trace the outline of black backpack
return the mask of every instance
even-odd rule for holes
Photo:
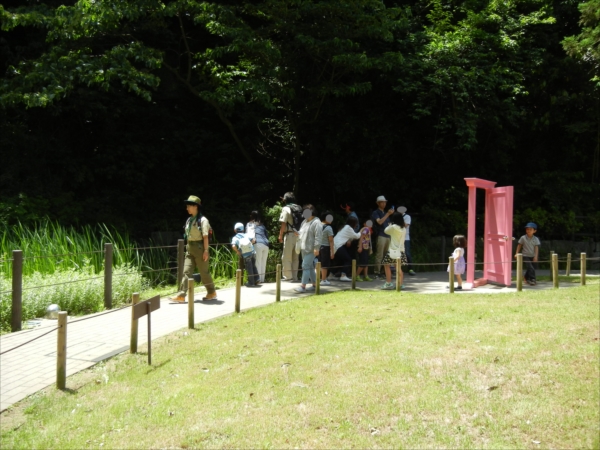
[[[293,220],[293,224],[292,227],[293,227],[295,231],[299,231],[302,223],[304,221],[303,212],[301,206],[295,204],[291,204],[287,206],[289,206],[291,211]]]

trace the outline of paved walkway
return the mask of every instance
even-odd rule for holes
[[[41,320],[36,328],[0,336],[0,353],[16,348],[0,356],[0,412],[37,391],[56,383],[56,357],[57,335],[56,330],[32,342],[27,342],[56,328],[57,320]],[[127,308],[78,318],[70,317],[67,327],[67,376],[88,368],[104,360],[129,349],[131,310]],[[172,304],[166,299],[162,299],[160,309],[152,313],[152,339],[157,338],[187,327],[187,304]],[[198,323],[233,313],[235,308],[235,289],[218,290],[218,301],[200,302],[203,292],[197,288],[195,307],[195,321]],[[447,293],[448,274],[441,272],[419,273],[413,277],[405,276],[405,291],[417,293]],[[268,283],[259,288],[242,288],[241,301],[242,310],[273,303],[275,299],[276,283]],[[455,294],[515,292],[517,288],[487,285],[470,291],[462,291]],[[299,284],[282,282],[281,300],[306,296],[314,293],[300,294],[293,291]],[[320,289],[324,293],[351,289],[351,283],[338,281]],[[138,341],[139,347],[147,342],[147,321],[145,317],[139,320]],[[382,281],[356,283],[358,290],[371,290],[380,288]],[[527,286],[523,289],[552,289],[552,282],[543,282],[534,287]],[[24,343],[23,347],[15,348]]]

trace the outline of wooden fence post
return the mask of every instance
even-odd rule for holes
[[[112,281],[113,251],[113,247],[111,243],[105,243],[104,274],[104,305],[106,309],[112,309]]]
[[[357,263],[356,259],[353,259],[352,262],[352,272],[351,289],[354,290],[356,289],[356,273],[357,269],[356,265]]]
[[[558,269],[558,254],[553,252],[552,257],[552,272],[553,286],[555,289],[559,288]]]
[[[570,276],[571,269],[572,255],[573,254],[569,253],[567,255],[566,272],[566,276]]]
[[[400,274],[402,269],[401,268],[401,260],[402,259],[398,258],[396,260],[396,285],[395,289],[396,291],[400,291],[401,289]]]
[[[242,270],[237,268],[236,273],[236,281],[235,302],[235,312],[238,313],[240,312],[241,298],[241,288],[242,274]]]
[[[188,280],[188,329],[194,329],[194,290],[195,286],[193,277]]]
[[[179,238],[177,246],[177,279],[176,283],[178,290],[182,282],[184,266],[185,252],[184,240]]]
[[[277,264],[276,273],[276,302],[279,302],[281,299],[281,276],[282,266],[281,264]]]
[[[58,314],[58,325],[57,350],[56,380],[56,388],[63,390],[66,388],[66,350],[67,328],[67,311],[60,311]]]
[[[553,256],[555,253],[552,249],[550,252],[550,279],[553,283],[554,280],[553,275],[553,265],[552,260],[553,262]]]
[[[449,291],[451,294],[454,293],[454,259],[451,255],[449,258]]]
[[[316,270],[315,293],[316,295],[320,295],[320,291],[321,271],[321,263],[319,260],[316,265]]]
[[[138,337],[138,319],[134,319],[134,310],[133,306],[139,302],[139,293],[132,293],[132,305],[131,309],[132,313],[131,327],[130,344],[130,353],[137,353]]]
[[[22,250],[13,250],[12,255],[13,255],[12,268],[12,301],[11,324],[11,331],[20,331],[22,328],[22,283],[23,261],[23,254]]]
[[[516,280],[517,290],[518,292],[522,292],[523,284],[523,257],[522,253],[518,253],[517,256]]]
[[[582,287],[586,285],[586,253],[581,253],[580,268],[581,279],[580,283]]]

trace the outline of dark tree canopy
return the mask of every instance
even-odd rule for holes
[[[245,220],[250,209],[261,204],[271,205],[286,191],[295,190],[302,201],[330,207],[352,198],[364,210],[375,208],[374,198],[381,193],[410,205],[410,210],[428,220],[429,233],[452,233],[466,207],[463,177],[477,176],[516,187],[517,219],[544,221],[556,236],[596,228],[600,222],[600,109],[598,78],[598,11],[597,2],[549,1],[494,2],[487,0],[392,2],[374,0],[300,1],[293,0],[233,1],[88,0],[75,2],[6,2],[0,8],[0,104],[0,221],[31,220],[47,215],[66,223],[110,222],[141,234],[178,227],[184,212],[177,209],[189,193],[200,195],[218,227],[228,230],[231,221]]]

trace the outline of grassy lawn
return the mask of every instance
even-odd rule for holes
[[[526,291],[520,294],[482,295],[423,295],[389,292],[343,292],[279,303],[197,326],[197,331],[182,330],[153,343],[153,367],[147,366],[146,354],[123,354],[67,379],[67,392],[48,388],[1,414],[2,448],[440,448],[599,448],[599,362],[600,304],[598,284],[555,291]]]

